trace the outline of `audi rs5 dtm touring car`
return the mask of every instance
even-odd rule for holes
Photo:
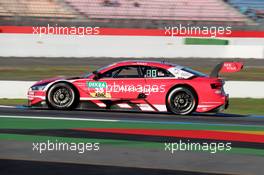
[[[161,112],[171,112],[175,114],[187,115],[193,112],[217,112],[226,109],[228,105],[228,96],[223,90],[224,81],[217,76],[221,72],[236,72],[242,69],[243,64],[239,62],[224,62],[219,64],[215,67],[210,76],[183,66],[163,62],[145,61],[122,61],[106,66],[84,76],[71,78],[65,78],[61,77],[38,81],[29,89],[28,94],[29,106],[34,107],[45,107],[62,110],[77,109],[92,109],[97,108],[111,110],[130,110]]]

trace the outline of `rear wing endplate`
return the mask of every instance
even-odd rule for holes
[[[243,65],[244,66],[242,62],[222,62],[218,64],[217,64],[212,71],[210,75],[210,77],[218,77],[219,75],[219,73],[229,73],[238,72],[243,69]]]

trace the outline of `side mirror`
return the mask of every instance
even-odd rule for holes
[[[99,80],[101,77],[101,73],[100,73],[96,71],[91,72],[94,74],[93,80],[94,79],[95,80]]]

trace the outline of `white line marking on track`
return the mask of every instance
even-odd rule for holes
[[[4,105],[0,105],[0,107],[7,108],[17,108],[14,106],[10,106]]]
[[[55,120],[63,120],[78,121],[95,121],[110,122],[117,122],[121,120],[117,120],[103,119],[93,119],[77,118],[72,118],[68,117],[70,118],[66,117],[68,118],[62,117],[44,117],[28,116],[1,116],[0,114],[0,118],[9,118],[24,119],[40,119]]]

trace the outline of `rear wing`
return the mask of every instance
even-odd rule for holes
[[[222,62],[218,64],[217,64],[212,71],[210,75],[210,77],[218,77],[219,75],[219,73],[230,73],[237,72],[243,69],[243,65],[244,66],[242,62]]]

